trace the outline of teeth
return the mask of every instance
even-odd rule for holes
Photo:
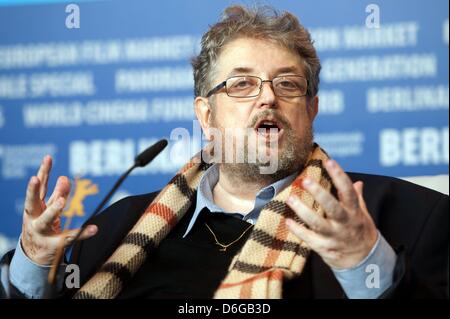
[[[260,126],[263,125],[277,126],[276,125],[274,122],[270,121],[264,121],[260,123]]]
[[[281,130],[280,129],[277,123],[273,121],[269,120],[263,120],[257,127],[257,129],[263,129],[268,131],[270,129],[275,128],[279,130]]]

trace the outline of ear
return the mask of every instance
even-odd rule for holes
[[[208,140],[210,140],[210,136],[208,135],[208,131],[210,122],[211,112],[212,112],[211,107],[207,98],[199,96],[195,98],[194,103],[194,107],[196,116],[202,128],[202,130]]]
[[[310,105],[309,106],[309,111],[311,122],[313,122],[315,118],[318,113],[319,105],[319,97],[316,95],[311,101]]]

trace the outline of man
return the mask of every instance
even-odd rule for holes
[[[276,14],[262,9],[252,10],[234,5],[226,9],[223,18],[202,37],[202,51],[193,61],[195,85],[195,112],[205,134],[214,144],[203,153],[217,161],[211,164],[197,157],[183,167],[162,191],[124,199],[113,205],[100,215],[86,228],[74,249],[70,262],[79,265],[81,270],[81,289],[64,289],[61,275],[57,284],[58,296],[80,298],[334,298],[447,297],[448,242],[448,196],[391,178],[344,172],[313,140],[313,122],[318,112],[318,94],[320,63],[309,34],[290,13]],[[71,188],[67,177],[60,177],[48,202],[44,203],[52,158],[45,157],[36,177],[30,179],[27,191],[21,240],[16,250],[5,257],[10,263],[10,289],[14,297],[40,298],[44,296],[44,282],[60,241],[72,242],[77,230],[61,235],[59,217]],[[245,153],[245,163],[223,161],[227,154],[216,154],[229,131],[234,132],[232,144],[224,147],[225,152]],[[249,160],[252,152],[267,155],[277,163],[275,172],[260,173],[267,163]],[[235,139],[244,135],[244,149],[239,148]]]

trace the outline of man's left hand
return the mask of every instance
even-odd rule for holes
[[[324,209],[325,216],[320,216],[302,202],[297,196],[293,195],[286,202],[305,224],[297,223],[291,219],[287,219],[286,223],[290,231],[307,244],[313,250],[320,255],[327,265],[335,269],[351,268],[361,262],[369,253],[374,246],[378,236],[378,231],[367,209],[363,196],[363,183],[359,181],[353,183],[349,177],[334,160],[328,160],[324,165],[338,192],[338,199],[315,182],[310,179],[305,179],[302,185]]]

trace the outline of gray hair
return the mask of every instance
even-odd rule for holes
[[[266,6],[253,8],[252,9],[242,6],[230,6],[224,10],[221,20],[212,26],[203,36],[201,42],[201,50],[200,54],[192,59],[195,86],[194,91],[195,97],[200,96],[205,96],[212,87],[212,82],[216,68],[216,63],[221,52],[225,45],[236,39],[245,37],[259,39],[265,39],[273,41],[283,46],[296,53],[302,58],[305,68],[305,74],[308,84],[307,97],[311,98],[317,95],[319,87],[319,76],[321,65],[309,33],[300,23],[298,19],[292,14],[288,12],[282,12],[280,15],[275,9]]]

